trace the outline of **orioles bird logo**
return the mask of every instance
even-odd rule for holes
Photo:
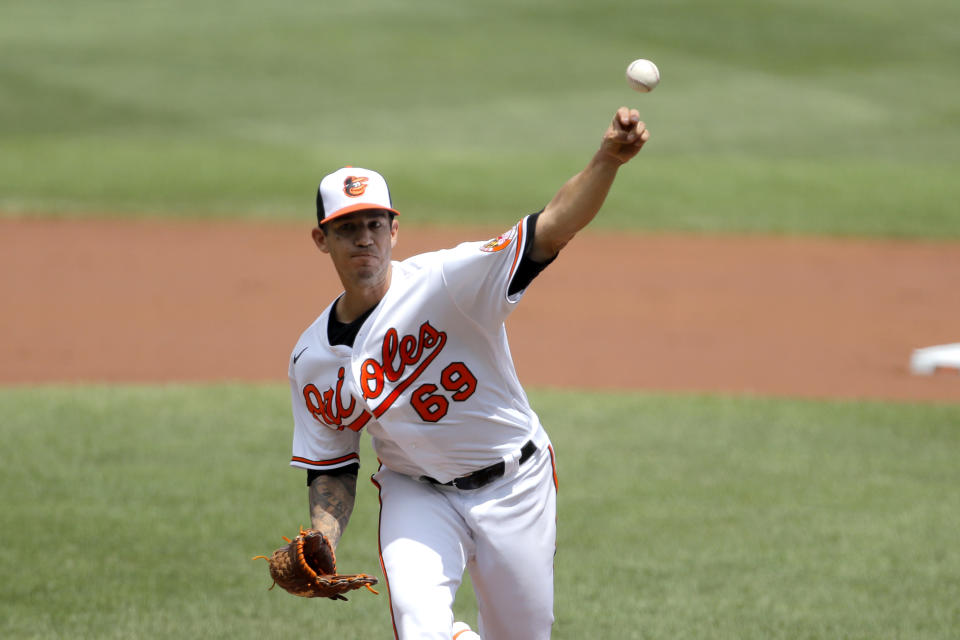
[[[497,252],[507,247],[512,242],[516,235],[516,227],[514,227],[497,237],[490,240],[480,247],[480,250],[484,252]]]
[[[363,195],[367,187],[368,178],[364,177],[348,176],[344,182],[344,193],[349,197],[358,197]]]

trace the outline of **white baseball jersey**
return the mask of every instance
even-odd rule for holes
[[[327,329],[332,303],[300,337],[292,353],[289,371],[295,427],[291,465],[309,469],[333,469],[357,462],[360,433],[364,428],[371,434],[373,447],[380,461],[388,469],[415,477],[426,475],[442,483],[498,462],[521,448],[530,439],[541,440],[542,428],[519,382],[509,350],[504,322],[524,293],[507,294],[529,236],[529,216],[501,236],[488,242],[464,243],[452,249],[423,254],[393,264],[390,289],[360,328],[352,347],[330,344]]]

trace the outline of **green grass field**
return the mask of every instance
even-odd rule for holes
[[[560,474],[560,523],[555,638],[863,638],[955,638],[960,632],[960,466],[960,407],[870,403],[822,403],[725,397],[539,392],[530,397],[554,437]],[[271,551],[307,520],[305,473],[286,468],[291,430],[286,386],[204,386],[1,389],[4,502],[0,636],[7,638],[276,638],[310,634],[361,640],[391,637],[386,597],[360,592],[348,604],[294,598],[270,586],[265,562],[250,557]],[[373,485],[361,481],[357,510],[338,553],[341,569],[380,574],[376,550],[377,499]],[[475,611],[468,589],[458,601],[458,615],[472,621]],[[362,476],[373,472],[372,459],[367,450]]]
[[[662,1],[498,0],[479,3],[367,0],[348,3],[167,1],[5,1],[0,29],[0,210],[6,215],[158,215],[293,218],[310,216],[316,183],[323,174],[345,164],[376,167],[390,178],[396,202],[413,222],[509,222],[543,205],[567,177],[585,165],[615,107],[626,103],[639,106],[655,136],[639,162],[624,171],[598,226],[701,231],[959,237],[960,86],[955,79],[960,50],[960,5],[950,0],[919,0],[908,7],[891,0],[808,0]],[[660,64],[664,81],[652,95],[635,94],[624,84],[623,69],[635,57],[650,57]]]

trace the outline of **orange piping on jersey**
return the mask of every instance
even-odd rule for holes
[[[526,218],[524,220],[520,221],[517,226],[517,244],[514,259],[511,266],[507,282],[511,282],[513,277],[521,255],[522,254],[523,240],[523,231]]]
[[[299,462],[312,465],[321,466],[327,466],[345,462],[352,460],[359,460],[359,456],[356,452],[351,454],[345,455],[335,459],[318,461],[316,460],[311,460],[303,457],[295,456],[291,458],[291,462]]]

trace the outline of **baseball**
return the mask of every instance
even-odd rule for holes
[[[628,84],[634,89],[640,92],[648,92],[653,90],[660,82],[660,73],[657,67],[652,61],[645,59],[638,59],[630,63],[626,71],[626,76]]]

